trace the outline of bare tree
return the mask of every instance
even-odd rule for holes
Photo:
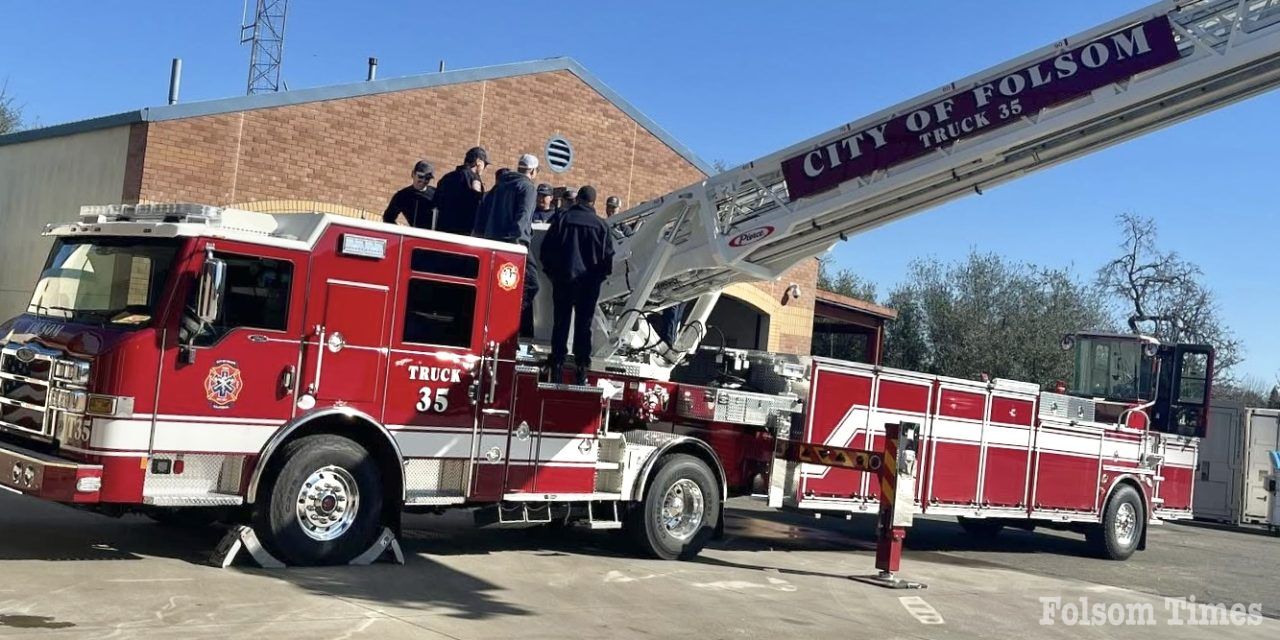
[[[20,105],[16,104],[15,99],[7,93],[7,81],[0,85],[0,135],[2,135],[16,131],[22,128],[22,113]]]
[[[1175,252],[1161,252],[1157,247],[1157,227],[1152,219],[1125,212],[1118,219],[1124,239],[1120,244],[1121,254],[1098,270],[1097,284],[1102,290],[1122,301],[1131,326],[1136,329],[1143,322],[1154,326],[1150,334],[1167,343],[1206,343],[1215,347],[1215,372],[1225,380],[1229,380],[1229,370],[1242,359],[1240,343],[1219,316],[1219,309],[1213,294],[1201,281],[1202,273],[1198,266],[1185,260]]]
[[[1212,389],[1215,401],[1220,399],[1237,402],[1247,407],[1262,408],[1275,408],[1280,407],[1280,388],[1274,385],[1270,385],[1262,378],[1252,375],[1246,375],[1237,379],[1221,384],[1215,384]]]

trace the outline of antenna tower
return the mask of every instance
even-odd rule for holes
[[[248,0],[246,0],[241,25],[241,43],[251,43],[251,51],[246,94],[274,92],[279,90],[288,0],[257,0],[253,22],[246,24]]]

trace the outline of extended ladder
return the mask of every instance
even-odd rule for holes
[[[609,341],[596,344],[596,368],[661,377],[702,339],[703,326],[722,289],[734,283],[773,279],[803,260],[820,255],[841,239],[902,217],[1255,95],[1280,84],[1280,0],[1166,0],[646,203],[611,219],[618,239],[614,273],[603,287],[597,322],[609,331]],[[672,352],[654,340],[645,315],[673,304],[697,299]]]

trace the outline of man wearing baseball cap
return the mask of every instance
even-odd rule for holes
[[[491,193],[485,197],[484,202],[476,216],[474,235],[494,240],[521,244],[527,248],[531,245],[533,215],[537,195],[533,179],[537,175],[539,163],[536,157],[530,154],[522,154],[518,160],[516,170],[503,173],[496,183]],[[530,251],[526,258],[523,298],[521,308],[521,336],[532,337],[534,328],[532,307],[533,301],[539,289],[537,262]]]
[[[551,185],[546,183],[542,183],[537,186],[536,195],[536,207],[533,213],[532,222],[549,222],[551,217],[555,212],[552,204],[554,197],[554,191]]]
[[[488,165],[487,151],[480,147],[473,147],[465,154],[464,163],[442,177],[436,190],[435,203],[438,211],[435,229],[444,232],[466,235],[471,234],[475,223],[476,212],[485,190],[480,176]]]
[[[609,196],[606,201],[605,216],[606,218],[614,215],[619,212],[621,202],[619,196]]]
[[[383,215],[383,221],[394,225],[402,214],[409,226],[424,229],[432,229],[435,219],[435,209],[434,198],[436,189],[430,185],[434,175],[433,167],[428,161],[420,160],[415,165],[411,173],[413,182],[393,195]]]
[[[558,214],[547,232],[540,249],[540,257],[553,286],[553,320],[551,370],[551,382],[559,382],[568,353],[568,337],[572,320],[574,361],[576,365],[575,384],[585,384],[592,351],[592,325],[603,281],[611,274],[613,263],[613,244],[608,228],[595,212],[596,190],[589,185],[578,190],[575,205]]]

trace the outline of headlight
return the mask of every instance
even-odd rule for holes
[[[87,412],[91,414],[106,416],[111,416],[116,413],[117,405],[117,398],[111,396],[93,395],[89,395],[86,404]]]
[[[84,385],[88,383],[89,379],[90,366],[89,362],[80,360],[59,360],[54,363],[53,373],[55,377],[70,383],[78,385]]]
[[[56,388],[50,390],[48,403],[51,408],[74,413],[82,413],[86,410],[87,394],[82,391],[69,390]]]

